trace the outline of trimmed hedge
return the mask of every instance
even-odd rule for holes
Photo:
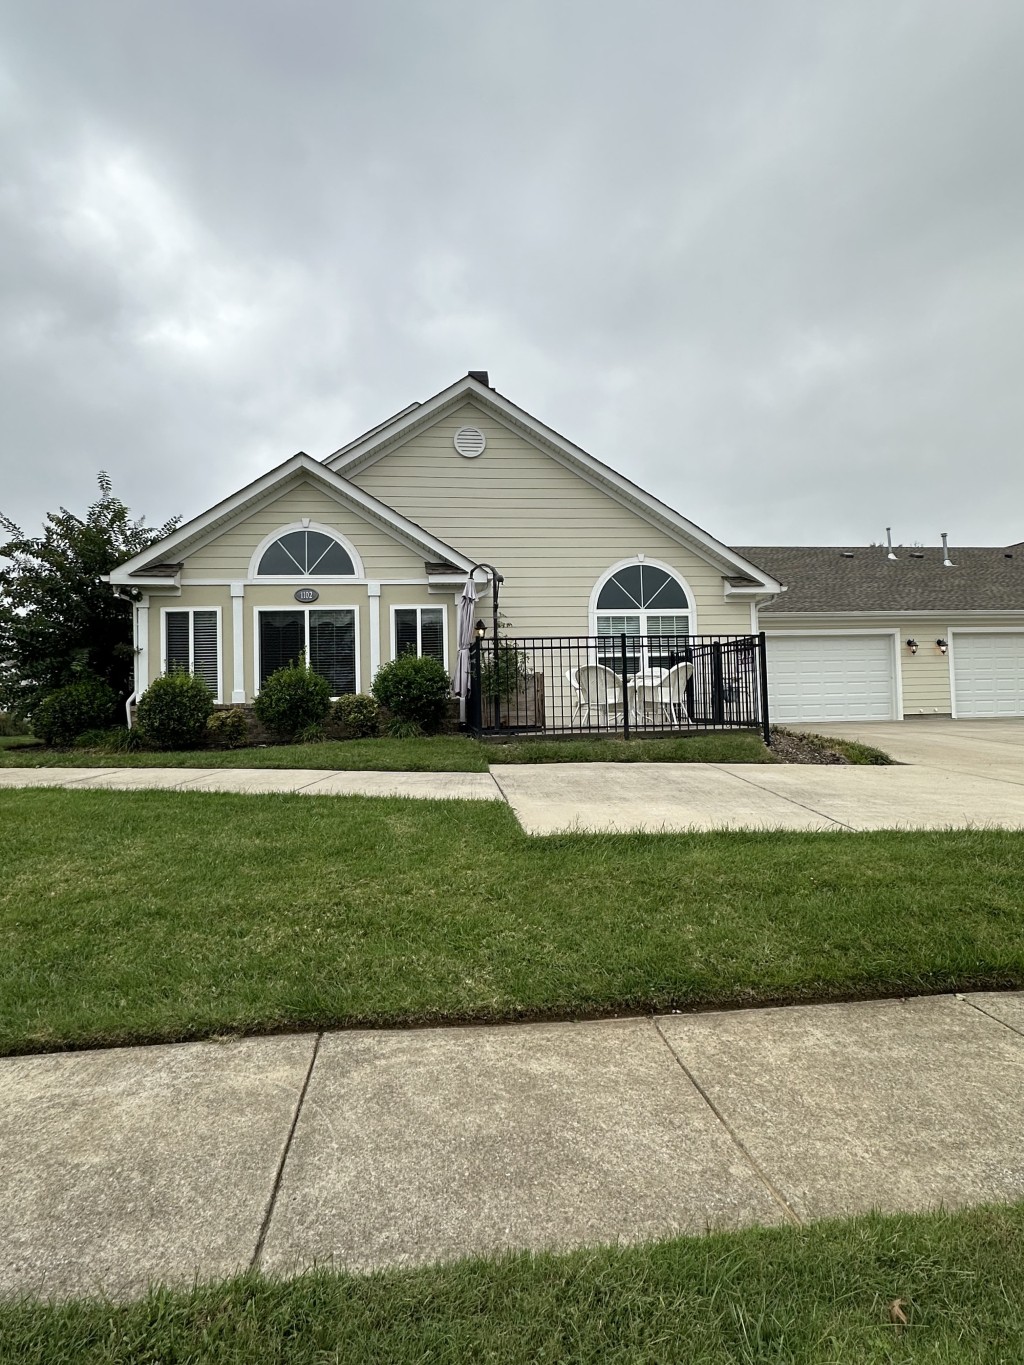
[[[160,676],[150,685],[138,703],[137,720],[147,742],[160,749],[188,749],[200,747],[205,742],[207,725],[213,706],[213,697],[206,682],[197,675],[181,671]]]
[[[301,661],[299,664],[279,669],[266,680],[254,702],[253,708],[257,718],[267,729],[280,738],[290,739],[312,727],[323,727],[331,708],[330,687],[326,679]]]
[[[388,711],[400,730],[407,734],[409,726],[418,727],[429,734],[438,731],[446,717],[451,690],[451,682],[443,665],[434,659],[407,654],[382,666],[374,679],[371,691],[378,703]]]

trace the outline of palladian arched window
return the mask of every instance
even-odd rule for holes
[[[342,544],[323,532],[310,529],[288,531],[268,546],[261,556],[257,570],[257,576],[283,577],[336,576],[355,576],[355,568],[351,557]]]

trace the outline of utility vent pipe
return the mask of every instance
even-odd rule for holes
[[[943,554],[943,567],[955,567],[949,556],[948,543],[948,533],[944,532],[941,535]]]
[[[887,543],[888,547],[887,560],[896,560],[897,558],[892,546],[891,527],[887,527]]]

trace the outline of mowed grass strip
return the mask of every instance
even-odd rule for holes
[[[530,840],[503,803],[200,793],[27,790],[0,793],[0,1052],[12,1052],[298,1028],[555,1017],[1024,985],[1024,835],[1007,831],[572,835]]]
[[[616,762],[697,762],[762,763],[776,761],[756,732],[734,732],[673,738],[632,740],[589,738],[561,741],[527,739],[503,744],[482,742],[459,734],[405,739],[382,738],[298,745],[276,745],[223,750],[113,752],[93,749],[50,750],[22,738],[0,743],[0,767],[105,767],[278,768],[400,771],[487,771],[489,763]]]
[[[29,1365],[71,1360],[82,1365],[136,1365],[140,1361],[243,1365],[267,1361],[309,1365],[325,1362],[452,1365],[481,1361],[538,1365],[724,1365],[801,1362],[865,1365],[912,1361],[1001,1365],[1024,1357],[1024,1205],[912,1216],[869,1216],[799,1228],[759,1229],[563,1255],[516,1255],[358,1277],[320,1271],[285,1282],[250,1276],[181,1293],[159,1290],[137,1303],[74,1302],[51,1306],[25,1301],[0,1306],[0,1335],[8,1359]]]

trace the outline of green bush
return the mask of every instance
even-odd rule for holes
[[[332,720],[339,729],[343,729],[348,737],[359,739],[375,737],[379,734],[380,724],[380,709],[376,700],[368,694],[348,694],[338,698],[333,710]]]
[[[213,707],[213,698],[205,681],[197,675],[181,671],[176,671],[155,679],[140,699],[137,712],[138,724],[147,742],[161,749],[190,749],[200,747],[205,741],[207,723]]]
[[[17,716],[10,712],[0,711],[0,737],[10,737],[26,735],[30,733],[28,725]]]
[[[246,746],[249,742],[249,725],[245,709],[238,707],[213,710],[207,721],[206,728],[207,741],[210,746],[221,749],[231,749]]]
[[[483,695],[492,701],[496,698],[511,700],[525,685],[528,674],[526,655],[512,643],[501,642],[498,646],[496,658],[493,646],[484,648],[481,653],[481,688]]]
[[[254,703],[255,714],[262,724],[279,738],[291,739],[311,726],[323,726],[330,711],[330,686],[325,678],[300,660],[299,664],[283,668],[272,674],[263,685]]]
[[[109,685],[98,679],[84,679],[51,692],[35,709],[31,718],[33,731],[44,743],[54,746],[69,746],[82,732],[108,728],[113,721],[118,697]]]
[[[446,670],[439,661],[407,654],[382,666],[374,679],[371,691],[378,703],[388,711],[395,722],[416,725],[428,733],[437,731],[446,715],[451,691],[451,684]]]

